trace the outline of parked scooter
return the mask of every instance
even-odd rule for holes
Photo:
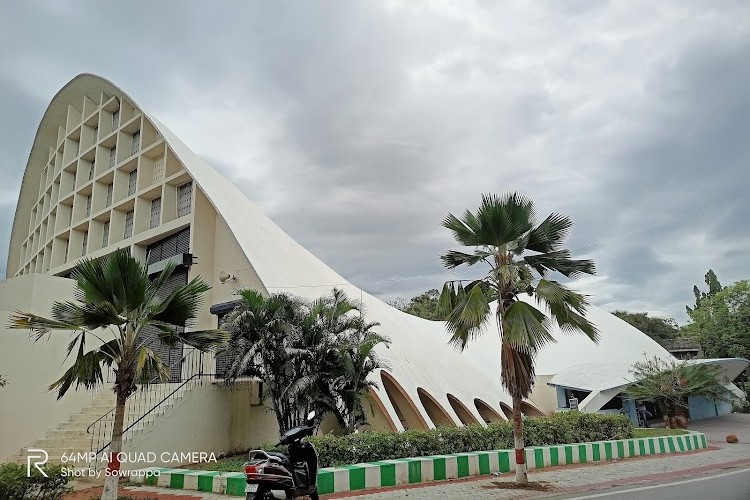
[[[288,445],[289,456],[279,453],[254,450],[249,452],[249,461],[244,464],[244,469],[246,476],[246,500],[289,499],[308,495],[311,500],[319,500],[316,483],[318,468],[318,455],[313,445],[302,439],[313,434],[314,430],[313,422],[316,412],[311,412],[307,417],[306,425],[295,427],[285,432],[281,437],[278,445]]]

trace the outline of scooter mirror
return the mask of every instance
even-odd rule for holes
[[[315,411],[310,411],[307,416],[307,420],[308,422],[312,422],[314,419],[316,414]]]

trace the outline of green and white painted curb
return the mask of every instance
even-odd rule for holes
[[[497,473],[507,473],[513,471],[515,454],[513,450],[495,450],[489,451],[379,461],[340,467],[324,468],[319,471],[317,481],[319,493],[326,494],[421,483]],[[678,453],[707,448],[707,442],[704,433],[692,432],[683,435],[665,436],[526,448],[527,468],[532,469],[571,464],[594,462],[648,455]],[[163,468],[149,468],[131,477],[131,481],[160,487],[210,492],[238,496],[244,495],[245,474],[236,472],[226,473]]]

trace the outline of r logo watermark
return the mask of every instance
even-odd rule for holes
[[[44,477],[48,477],[47,473],[40,467],[45,464],[46,464],[49,458],[47,451],[42,449],[27,449],[27,477],[31,477],[31,472],[32,464]]]

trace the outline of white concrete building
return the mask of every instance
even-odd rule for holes
[[[6,279],[0,285],[0,321],[4,326],[15,309],[48,315],[51,302],[69,297],[72,283],[65,278],[81,256],[98,257],[122,247],[147,262],[156,273],[168,258],[181,264],[173,279],[176,284],[201,274],[213,285],[196,327],[215,327],[223,305],[234,300],[233,290],[248,286],[266,293],[281,291],[311,298],[326,294],[335,286],[363,302],[368,320],[380,322],[379,332],[390,338],[392,345],[379,351],[389,368],[378,371],[369,420],[374,428],[395,430],[486,422],[508,418],[511,400],[500,385],[498,328],[491,323],[482,337],[461,354],[448,345],[444,325],[404,314],[354,286],[294,241],[253,205],[235,186],[197,156],[169,130],[111,82],[87,73],[74,78],[54,96],[40,123],[26,167],[11,236]],[[173,381],[140,393],[129,402],[125,450],[232,452],[273,440],[276,434],[275,419],[262,407],[257,384],[248,382],[228,389],[216,375],[222,372],[222,360],[178,348],[161,352],[173,367]],[[45,388],[66,369],[62,359],[69,335],[57,332],[48,341],[32,344],[23,332],[4,330],[0,340],[0,372],[9,378],[10,385],[2,389],[0,413],[0,460],[21,455],[26,447],[47,449],[53,459],[63,453],[95,451],[107,443],[113,396],[107,386],[94,393],[73,390],[59,402]],[[638,330],[601,309],[592,307],[589,316],[603,334],[597,346],[584,337],[554,333],[557,341],[538,356],[536,391],[525,405],[528,416],[557,410],[559,391],[546,383],[558,377],[557,386],[590,392],[580,405],[587,411],[598,411],[616,394],[608,381],[578,388],[582,363],[600,363],[594,372],[621,375],[645,354],[671,358],[669,353]]]

